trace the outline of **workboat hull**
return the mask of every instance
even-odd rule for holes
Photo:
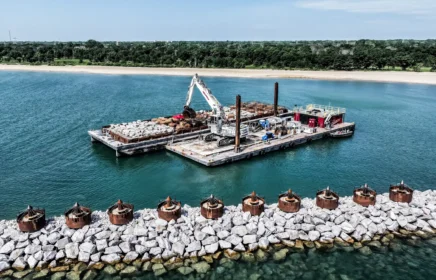
[[[344,138],[351,137],[354,133],[354,131],[349,131],[351,132],[342,133],[338,134],[334,133],[330,133],[330,135],[328,135],[332,138]]]

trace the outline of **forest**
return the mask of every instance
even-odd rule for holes
[[[187,67],[210,68],[259,68],[282,69],[337,70],[386,70],[409,71],[436,71],[436,40],[381,40],[333,41],[289,41],[239,42],[224,41],[212,42],[161,41],[153,42],[99,42],[95,40],[89,40],[85,42],[6,42],[0,43],[0,63],[14,64],[49,65],[91,65],[153,67]]]

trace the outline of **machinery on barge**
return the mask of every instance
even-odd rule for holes
[[[104,126],[99,130],[92,130],[88,132],[92,142],[100,142],[115,150],[117,157],[135,155],[165,149],[207,166],[216,166],[261,155],[270,152],[291,148],[317,140],[329,137],[342,137],[354,133],[355,123],[345,122],[346,108],[314,104],[310,104],[306,106],[296,106],[292,110],[278,105],[278,83],[274,83],[274,105],[261,102],[242,102],[240,96],[236,96],[236,105],[223,106],[213,94],[200,77],[196,74],[191,79],[182,113],[171,116],[136,121],[128,123],[114,124]],[[194,93],[196,87],[210,107],[210,110],[194,110],[191,106]]]
[[[194,87],[197,87],[211,108],[212,111],[209,122],[210,132],[203,137],[206,142],[217,141],[217,146],[219,147],[235,143],[235,140],[237,132],[236,124],[228,122],[226,116],[223,106],[221,104],[204,82],[199,78],[198,74],[195,74],[191,81],[188,91],[186,101],[183,112],[184,119],[193,119],[197,116],[195,110],[190,107],[194,91]],[[241,125],[240,130],[240,139],[243,141],[248,136],[249,130],[247,125]]]

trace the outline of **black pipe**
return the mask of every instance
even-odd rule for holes
[[[241,97],[242,96],[238,95],[236,97],[236,111],[235,138],[235,146],[234,148],[236,153],[238,153],[240,149],[240,122],[241,104]]]
[[[275,82],[274,91],[274,116],[277,116],[278,114],[278,93],[279,87],[278,82]]]

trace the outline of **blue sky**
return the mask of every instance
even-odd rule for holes
[[[18,40],[41,41],[76,41],[89,39],[119,41],[188,40],[323,40],[368,38],[373,39],[393,39],[402,38],[421,39],[436,38],[436,0],[267,0],[263,1],[257,0],[172,0],[117,0],[95,0],[91,1],[79,0],[2,0],[0,18],[0,41],[9,40],[8,30]]]

